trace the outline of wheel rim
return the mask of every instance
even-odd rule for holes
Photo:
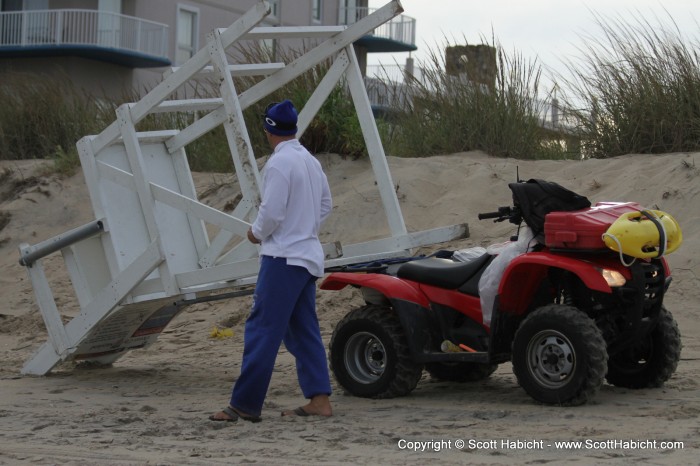
[[[561,333],[554,330],[546,330],[538,333],[530,340],[527,349],[527,358],[529,371],[540,385],[550,388],[558,388],[564,386],[570,379],[574,372],[576,365],[576,356],[574,348],[570,341]]]
[[[387,358],[386,351],[383,344],[374,334],[367,332],[360,332],[352,336],[348,341],[346,345],[345,356],[345,365],[351,377],[357,381],[365,384],[375,382],[383,375],[386,368]]]

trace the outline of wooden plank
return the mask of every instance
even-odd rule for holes
[[[264,26],[254,28],[242,36],[241,40],[285,39],[295,39],[324,38],[336,34],[346,29],[345,25],[333,25],[331,26],[276,26],[272,27]]]
[[[259,272],[259,258],[255,258],[221,264],[207,268],[178,274],[177,277],[178,284],[181,289],[191,288],[206,285],[210,286],[215,283],[220,282],[230,282],[241,279],[248,278],[252,278]],[[326,259],[331,258],[336,258],[342,255],[342,248],[338,242],[322,244]]]
[[[254,258],[243,261],[235,262],[211,267],[190,272],[181,273],[177,275],[178,286],[182,289],[219,282],[229,282],[237,279],[255,276],[258,272],[259,268],[259,258]]]
[[[345,72],[349,63],[346,51],[341,51],[336,58],[330,68],[304,106],[298,117],[298,130],[297,137],[301,138],[306,129],[320,109]]]
[[[230,117],[223,124],[229,147],[243,197],[247,202],[241,209],[248,207],[245,212],[246,216],[254,216],[261,201],[260,196],[262,182],[254,154],[238,97],[232,78],[226,71],[227,59],[221,35],[215,30],[210,36],[209,45],[211,51],[212,63],[218,72],[220,81],[220,90],[226,112]],[[215,238],[213,242],[216,248],[210,248],[203,257],[204,261],[211,263],[214,256],[218,256],[235,231],[222,231]]]
[[[357,59],[352,46],[348,46],[346,50],[350,61],[350,65],[346,74],[348,83],[364,138],[371,163],[392,236],[403,236],[407,232],[396,193],[395,186],[393,182],[371,107]]]
[[[106,219],[106,212],[102,204],[102,197],[100,191],[100,174],[98,171],[97,163],[93,149],[93,142],[96,138],[95,136],[83,137],[77,144],[77,147],[82,168],[89,194],[93,211],[96,217],[103,219],[103,224],[105,232],[109,231],[110,227],[109,223]],[[120,270],[119,263],[110,234],[103,236],[102,241],[109,270],[110,277],[116,276]]]
[[[422,246],[429,245],[465,238],[469,236],[469,226],[465,223],[410,233],[401,236],[378,239],[366,242],[343,245],[343,256],[326,262],[326,267],[351,264],[381,259],[386,253],[386,257],[408,256],[412,255],[411,249]]]
[[[239,259],[246,259],[254,256],[258,252],[259,247],[248,242],[245,236],[241,236],[245,239],[220,258],[222,252],[235,234],[226,230],[221,230],[211,242],[209,249],[200,257],[200,265],[203,267],[208,267],[213,265],[218,262]],[[243,198],[234,209],[230,215],[236,218],[252,220],[250,213],[255,211],[255,206],[251,200]]]
[[[277,62],[278,63],[241,64],[233,65],[228,65],[226,69],[233,76],[239,77],[248,76],[265,76],[273,73],[283,68],[286,64]],[[216,71],[213,66],[206,66],[201,70],[199,71],[198,75],[202,75],[215,73]],[[173,72],[177,71],[180,67],[172,67]]]
[[[152,113],[192,112],[200,112],[216,110],[223,106],[223,100],[219,97],[213,97],[215,98],[195,99],[177,99],[162,101],[158,106],[154,108]],[[179,131],[174,131],[171,137],[176,137],[179,133]]]
[[[244,221],[239,219],[168,189],[151,183],[150,186],[154,198],[158,201],[201,219],[208,223],[219,226],[219,227],[245,237],[248,229],[251,225]]]
[[[254,205],[259,205],[261,180],[249,135],[246,127],[244,118],[232,77],[225,71],[228,64],[222,36],[215,30],[209,37],[209,51],[213,65],[217,70],[220,81],[220,90],[226,112],[229,117],[223,124],[236,173],[243,197],[252,200]]]
[[[123,104],[117,110],[123,142],[129,164],[131,168],[136,191],[141,209],[151,241],[160,242],[160,235],[155,215],[155,204],[145,171],[146,166],[138,139],[128,106]],[[178,293],[174,276],[170,271],[167,261],[163,261],[159,268],[159,272],[165,293],[170,296]],[[128,228],[128,225],[121,225],[120,228]]]
[[[71,345],[68,335],[62,322],[61,316],[57,308],[53,294],[45,274],[42,261],[38,260],[30,267],[26,267],[34,290],[35,298],[45,324],[50,343],[57,357],[63,357]]]

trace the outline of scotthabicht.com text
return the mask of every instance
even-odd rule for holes
[[[434,452],[453,449],[468,450],[544,450],[548,449],[565,450],[668,450],[683,449],[685,444],[681,441],[643,440],[635,439],[615,439],[603,440],[593,439],[558,441],[550,441],[531,439],[494,439],[488,440],[466,439],[413,440],[401,439],[396,443],[400,450],[421,451],[429,451]]]

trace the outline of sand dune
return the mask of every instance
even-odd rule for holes
[[[282,348],[260,423],[214,424],[206,416],[224,406],[241,364],[243,324],[250,306],[250,297],[194,305],[178,315],[152,347],[130,352],[111,367],[92,369],[65,362],[46,377],[21,377],[20,367],[47,338],[25,269],[18,264],[20,242],[36,243],[94,219],[81,172],[67,179],[36,175],[39,162],[3,162],[0,166],[0,283],[3,292],[0,307],[0,464],[297,464],[423,464],[429,461],[478,464],[557,463],[567,461],[585,464],[696,464],[700,407],[700,306],[700,154],[631,155],[608,160],[564,161],[521,161],[493,158],[481,153],[465,153],[418,159],[389,158],[389,165],[407,227],[411,231],[468,222],[470,238],[433,247],[457,249],[505,241],[514,231],[513,225],[477,220],[477,214],[511,202],[507,183],[516,180],[516,166],[521,178],[540,178],[555,181],[595,201],[632,201],[671,213],[683,227],[684,245],[668,258],[675,277],[665,303],[680,325],[684,346],[677,372],[663,388],[637,391],[605,385],[594,401],[573,409],[536,404],[518,385],[508,362],[485,381],[463,384],[432,381],[427,373],[410,396],[381,401],[351,397],[334,383],[334,417],[327,419],[280,418],[279,411],[302,403],[292,357]],[[335,207],[322,232],[322,240],[349,243],[387,236],[388,230],[368,161],[325,155],[321,157],[333,191]],[[335,324],[351,309],[362,304],[360,297],[348,289],[338,292],[319,292],[318,307],[324,341],[328,342]],[[220,209],[238,193],[232,175],[195,173],[195,181],[202,201]],[[59,254],[44,260],[59,309],[67,321],[79,311]],[[232,327],[233,338],[210,339],[212,326]],[[558,441],[579,441],[582,445],[557,445]]]

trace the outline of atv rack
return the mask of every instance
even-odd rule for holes
[[[180,67],[171,69],[159,84],[137,102],[123,104],[116,110],[116,120],[97,135],[86,136],[76,143],[96,220],[34,245],[20,244],[20,263],[26,266],[49,337],[22,369],[22,374],[45,375],[62,361],[83,360],[109,365],[131,349],[150,346],[173,318],[188,305],[205,300],[224,299],[250,293],[258,271],[258,248],[243,239],[260,203],[260,177],[242,111],[322,62],[331,59],[332,65],[299,114],[299,134],[303,133],[338,82],[347,83],[359,120],[391,234],[388,238],[341,246],[337,242],[324,245],[328,268],[409,254],[412,248],[468,236],[466,223],[408,234],[403,218],[352,43],[404,11],[399,1],[395,0],[350,26],[284,27],[256,27],[271,12],[267,1],[260,1],[229,27],[210,32],[207,45]],[[230,213],[222,212],[198,201],[184,146],[219,126],[223,125],[243,197]],[[226,51],[240,40],[308,38],[319,44],[290,63],[229,64]],[[60,250],[81,311],[64,326],[43,267],[43,257]],[[185,112],[205,114],[183,130],[136,132],[136,125],[152,113]],[[220,97],[204,99],[177,99],[184,85],[203,71],[218,78]],[[260,82],[239,94],[231,78],[236,72],[266,76]],[[204,224],[219,226],[220,232],[210,240]]]

